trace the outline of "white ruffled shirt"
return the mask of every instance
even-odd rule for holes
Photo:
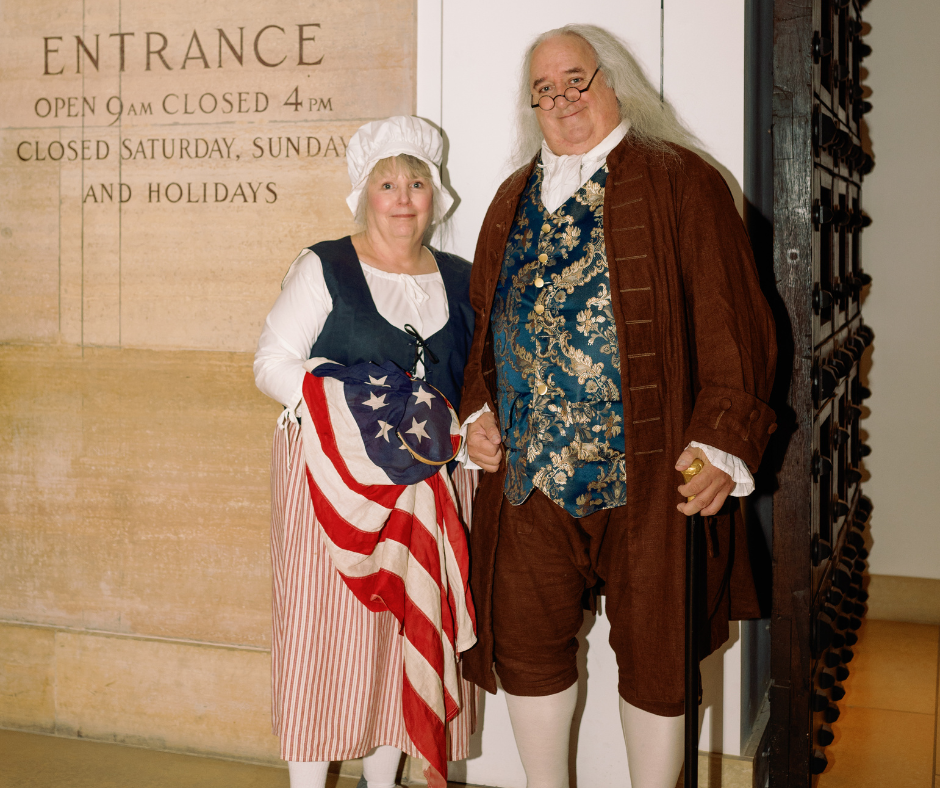
[[[541,149],[541,165],[543,172],[541,200],[544,206],[549,212],[554,212],[591,178],[594,173],[606,162],[607,155],[622,141],[630,126],[629,122],[625,121],[619,125],[595,147],[585,154],[555,155],[544,140]]]
[[[294,261],[282,281],[282,290],[265,321],[255,356],[253,369],[257,386],[265,394],[286,406],[281,419],[296,421],[296,412],[301,400],[305,368],[312,346],[321,332],[332,309],[333,303],[324,278],[322,262],[314,252],[304,249]],[[397,329],[404,330],[405,324],[411,324],[422,337],[429,337],[445,326],[449,318],[449,310],[445,287],[440,272],[418,275],[398,274],[382,271],[359,261],[377,310],[381,316]],[[423,365],[419,362],[416,372],[418,376],[424,375]]]
[[[543,174],[541,199],[544,207],[550,212],[554,212],[591,178],[594,173],[605,163],[608,155],[621,141],[629,129],[629,123],[625,120],[596,146],[584,154],[556,155],[543,140],[541,151],[541,165]],[[736,456],[708,445],[693,441],[688,446],[701,448],[711,464],[728,474],[736,484],[730,495],[737,497],[747,496],[754,491],[754,479],[745,463]],[[490,412],[488,405],[468,417],[462,428],[462,434],[466,437],[467,427],[484,413]],[[469,460],[465,441],[457,460],[463,462],[466,467],[476,469],[480,467]]]

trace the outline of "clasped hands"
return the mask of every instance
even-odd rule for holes
[[[686,516],[700,512],[707,516],[716,514],[736,485],[730,475],[710,463],[703,450],[698,447],[689,447],[681,453],[675,465],[677,471],[686,470],[696,457],[704,463],[704,469],[688,483],[679,485],[677,490],[683,497],[696,496],[693,500],[678,504],[677,509]],[[488,412],[483,414],[469,426],[467,436],[468,455],[470,459],[484,471],[492,473],[497,471],[502,460],[502,451],[500,431],[494,413]]]

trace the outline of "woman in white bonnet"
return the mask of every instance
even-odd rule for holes
[[[433,127],[416,117],[394,117],[363,125],[348,144],[347,161],[352,190],[346,201],[364,230],[348,238],[321,242],[301,252],[285,275],[282,290],[266,320],[255,357],[254,372],[258,389],[285,406],[275,434],[272,464],[272,545],[274,626],[272,652],[273,727],[281,742],[281,757],[289,763],[291,788],[323,788],[329,762],[363,757],[362,788],[393,788],[402,753],[419,756],[402,719],[402,636],[391,612],[370,612],[345,585],[327,553],[311,506],[298,418],[306,360],[321,356],[345,365],[391,360],[437,387],[458,410],[465,361],[473,334],[473,313],[468,302],[469,262],[424,245],[432,227],[442,221],[454,201],[439,179],[443,139]],[[448,726],[448,759],[466,758],[475,709],[469,685],[465,684],[460,713]],[[470,484],[469,479],[454,479],[458,492]]]

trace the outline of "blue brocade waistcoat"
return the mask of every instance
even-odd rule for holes
[[[507,458],[507,471],[504,492],[511,504],[522,504],[535,486],[576,518],[626,503],[623,421],[619,357],[603,231],[603,205],[607,170],[606,165],[552,214],[541,203],[542,167],[536,166],[522,198],[511,230],[496,291],[491,318],[497,374],[497,406]]]

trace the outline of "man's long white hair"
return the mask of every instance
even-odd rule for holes
[[[531,160],[541,147],[543,136],[538,123],[537,113],[543,110],[531,108],[532,101],[530,67],[534,51],[544,41],[563,35],[579,36],[592,48],[600,74],[614,91],[619,103],[621,118],[630,122],[628,137],[642,146],[652,150],[667,153],[671,150],[663,143],[673,142],[685,147],[697,147],[701,144],[690,131],[685,128],[670,105],[660,99],[659,93],[645,76],[637,61],[623,41],[604,29],[593,25],[570,24],[541,34],[531,43],[524,56],[517,109],[517,137],[513,155],[513,167],[519,167]]]

